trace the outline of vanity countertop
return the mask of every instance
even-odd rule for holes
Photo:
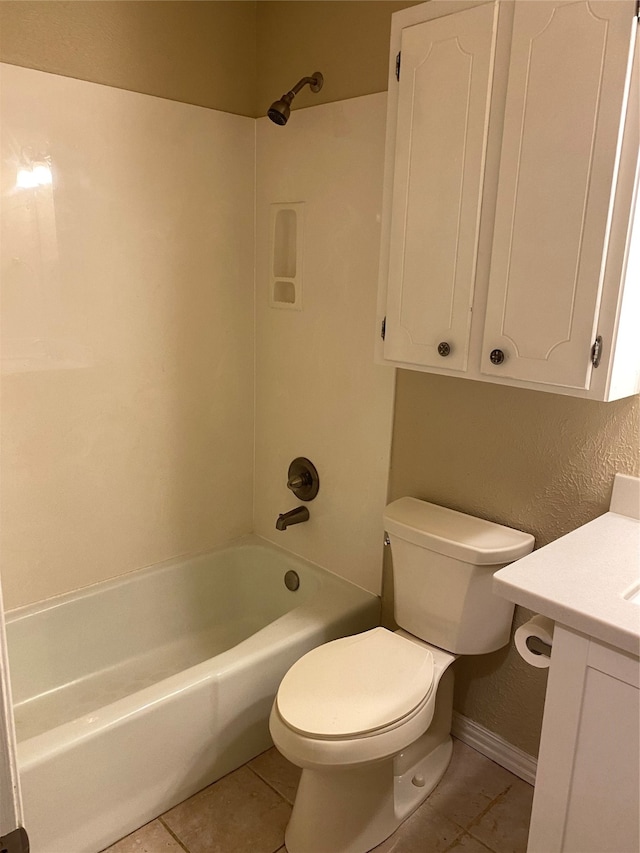
[[[634,655],[640,655],[640,521],[635,491],[640,490],[640,478],[616,476],[611,506],[615,511],[610,511],[542,548],[498,571],[494,577],[494,591],[505,598],[550,618],[559,623]]]

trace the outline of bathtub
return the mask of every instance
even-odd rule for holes
[[[379,598],[254,536],[203,556],[165,563],[7,613],[7,630],[25,822],[33,853],[95,853],[271,746],[267,717],[279,683],[288,668],[306,651],[330,639],[379,625]],[[294,592],[284,584],[284,574],[294,570],[301,582]]]

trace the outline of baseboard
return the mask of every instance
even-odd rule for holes
[[[530,784],[535,784],[537,760],[528,754],[472,720],[454,711],[452,723],[452,735]]]

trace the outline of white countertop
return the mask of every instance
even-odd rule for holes
[[[640,488],[640,479],[617,475],[611,505],[624,513],[610,511],[565,536],[498,571],[494,577],[494,591],[505,598],[603,642],[635,655],[640,655],[640,603],[624,598],[640,586],[640,524],[635,497],[636,485]],[[622,495],[631,497],[631,504],[620,499]]]

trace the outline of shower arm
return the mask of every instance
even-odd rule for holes
[[[292,89],[282,96],[282,100],[286,99],[293,99],[304,86],[308,84],[312,92],[318,92],[322,86],[322,78],[320,74],[315,76],[309,76],[301,78]]]
[[[295,96],[305,85],[309,84],[311,87],[316,84],[317,80],[318,79],[314,76],[310,77],[304,77],[289,91]]]

